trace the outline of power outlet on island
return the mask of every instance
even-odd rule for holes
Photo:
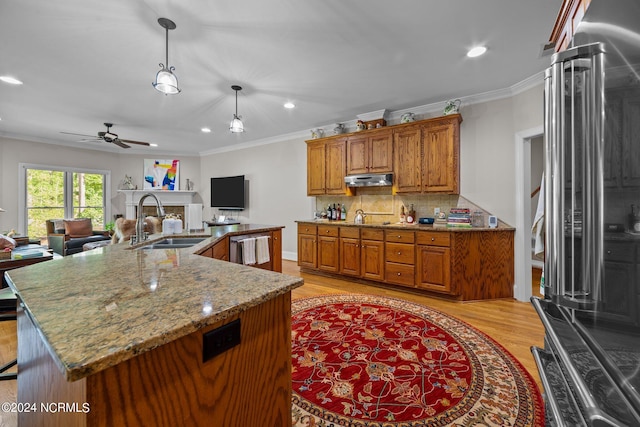
[[[203,363],[239,344],[241,340],[241,328],[240,319],[237,319],[229,323],[218,328],[203,334]]]

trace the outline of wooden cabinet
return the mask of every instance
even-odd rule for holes
[[[366,279],[381,281],[385,280],[384,279],[385,256],[384,251],[384,234],[383,230],[378,229],[364,228],[361,233],[361,276]]]
[[[213,258],[225,261],[229,261],[229,238],[225,237],[214,245],[207,248],[198,254],[206,257]]]
[[[451,231],[447,229],[436,230],[415,228],[416,231],[403,228],[325,224],[318,226],[305,223],[298,223],[298,264],[309,271],[318,271],[418,289],[433,292],[459,300],[475,300],[513,297],[514,273],[514,229],[487,230],[476,229]],[[629,307],[635,307],[635,301],[629,301]],[[317,230],[317,244],[313,244]],[[314,264],[316,252],[318,261]]]
[[[418,125],[413,127],[405,127],[394,132],[394,156],[395,160],[394,191],[398,193],[415,192],[421,192],[421,130]]]
[[[276,230],[271,232],[272,242],[272,250],[273,254],[272,259],[272,271],[278,272],[282,273],[282,230]]]
[[[302,267],[312,268],[313,269],[317,268],[317,226],[305,224],[298,224],[298,265]]]
[[[459,121],[453,118],[439,120],[427,125],[423,125],[422,130],[422,192],[436,193],[459,194]]]
[[[393,173],[393,136],[390,129],[385,129],[367,133],[363,135],[357,135],[349,136],[347,140],[347,175],[373,173]]]
[[[412,231],[385,230],[385,281],[400,285],[413,287],[415,283],[415,248],[414,243],[416,234]]]
[[[345,185],[344,179],[346,168],[346,138],[341,138],[307,141],[307,195],[340,194],[347,194],[347,189]]]
[[[329,272],[338,272],[340,267],[339,252],[339,230],[337,226],[318,226],[318,247],[317,251],[318,255],[318,269]]]
[[[566,50],[570,43],[576,31],[578,25],[581,21],[591,1],[592,0],[564,0],[555,24],[550,38],[550,42],[555,43],[555,48],[556,52]]]
[[[419,124],[394,130],[395,180],[394,189],[396,193],[436,193],[459,194],[459,125],[463,118],[457,114],[423,121]]]
[[[339,227],[340,251],[340,273],[346,275],[359,277],[361,273],[361,250],[360,229],[353,227]]]
[[[416,286],[425,289],[448,294],[452,293],[450,276],[451,272],[450,251],[450,234],[443,232],[417,232],[417,250],[416,259],[417,271]]]

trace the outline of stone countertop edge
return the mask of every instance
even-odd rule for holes
[[[132,246],[124,243],[108,246],[6,272],[7,282],[20,299],[26,315],[31,319],[49,352],[67,381],[76,381],[125,361],[137,355],[178,339],[282,295],[304,284],[301,278],[197,255],[227,236],[278,230],[284,226],[241,224],[215,227],[205,231],[179,234],[169,237],[207,237],[204,241],[188,248],[140,250],[135,249],[168,236],[153,235],[143,244]]]
[[[493,232],[498,231],[515,231],[515,228],[501,221],[499,221],[498,227],[494,228],[486,227],[449,227],[444,224],[421,224],[417,223],[411,224],[404,224],[396,223],[384,224],[380,223],[374,224],[356,224],[351,222],[322,220],[314,220],[297,220],[294,222],[302,224],[325,225],[360,227],[375,228],[404,230],[427,231],[441,231],[462,232],[485,231],[489,231]]]

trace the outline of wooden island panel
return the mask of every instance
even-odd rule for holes
[[[21,309],[18,319],[20,342],[18,388],[18,402],[30,402],[38,405],[37,412],[23,412],[18,415],[18,424],[26,426],[45,425],[49,427],[140,426],[175,426],[179,425],[202,426],[218,425],[227,427],[256,425],[278,427],[291,425],[291,363],[290,350],[291,294],[288,292],[218,323],[139,355],[124,362],[74,382],[68,382],[57,367],[29,317]],[[203,363],[203,334],[238,318],[241,322],[241,343]],[[54,402],[77,403],[79,411],[47,413],[40,411],[40,402]],[[89,404],[89,413],[82,412],[84,402]]]

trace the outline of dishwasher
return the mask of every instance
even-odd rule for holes
[[[250,266],[268,270],[272,270],[272,264],[273,252],[272,241],[270,232],[264,232],[258,233],[244,235],[230,236],[230,249],[229,260],[234,263],[243,264],[243,246],[242,242],[244,239],[255,238],[264,236],[268,237],[269,255],[269,261],[261,264],[251,264]]]

